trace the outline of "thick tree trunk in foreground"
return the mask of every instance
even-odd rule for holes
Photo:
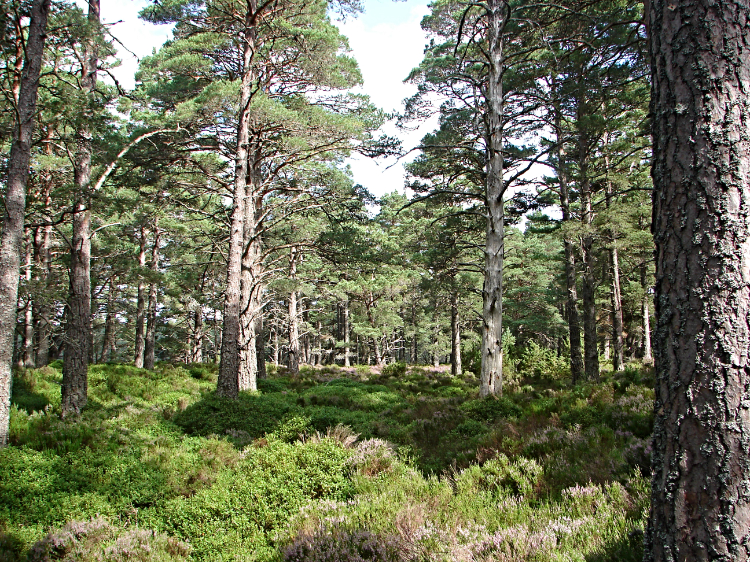
[[[71,239],[70,280],[70,290],[67,307],[62,390],[62,416],[79,415],[87,400],[87,372],[92,341],[91,318],[91,232],[90,187],[92,159],[92,135],[89,124],[89,110],[84,110],[84,124],[77,130],[78,146],[74,167],[75,202],[73,208],[73,230]],[[100,22],[100,0],[88,0],[88,17],[93,35],[84,41],[81,87],[88,100],[96,88],[98,58],[96,36]]]
[[[656,331],[655,336],[656,392],[651,515],[645,541],[645,561],[703,561],[742,562],[750,559],[750,330],[750,72],[750,0],[728,0],[718,3],[705,0],[653,0],[649,11],[652,84],[654,206],[652,227],[656,244]]]
[[[250,106],[252,85],[254,80],[253,61],[256,46],[254,25],[255,1],[251,0],[248,4],[245,22],[245,33],[243,44],[243,71],[240,95],[240,109],[238,117],[237,148],[235,167],[233,198],[228,255],[227,273],[221,351],[221,359],[217,387],[217,395],[229,398],[237,398],[240,390],[241,346],[242,335],[240,314],[241,288],[244,232],[245,207],[253,202],[246,202],[250,132]]]
[[[142,272],[146,265],[146,247],[147,231],[144,225],[140,227],[140,246],[138,263],[140,269],[138,285],[136,314],[134,364],[138,368],[143,368],[144,363],[145,343],[145,321],[146,299],[146,285],[143,277]]]
[[[487,132],[487,150],[486,209],[487,216],[483,297],[482,350],[480,384],[480,396],[502,394],[502,370],[503,360],[502,337],[502,285],[504,250],[504,219],[503,198],[504,192],[502,138],[503,98],[502,78],[503,56],[503,33],[506,4],[500,0],[489,0],[487,4],[488,14],[488,43],[489,69],[487,99],[487,117],[489,128]]]
[[[150,283],[148,307],[146,322],[146,327],[144,351],[144,363],[143,367],[148,370],[153,370],[155,366],[156,317],[158,294],[158,284],[154,278]],[[154,277],[158,271],[159,265],[159,254],[160,236],[161,232],[155,220],[154,229],[154,238],[150,268]]]
[[[19,92],[18,117],[9,159],[3,218],[3,227],[0,242],[0,447],[7,445],[9,424],[12,365],[20,268],[20,256],[24,225],[24,216],[26,205],[26,193],[39,79],[43,56],[45,34],[50,0],[35,0],[33,4],[26,48],[26,53]]]

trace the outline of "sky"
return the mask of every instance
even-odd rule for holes
[[[416,87],[402,82],[421,60],[427,39],[420,27],[421,18],[428,13],[428,0],[364,0],[364,13],[337,24],[349,39],[352,55],[359,63],[365,83],[358,91],[368,94],[376,105],[388,112],[401,111],[402,100],[415,93]],[[139,10],[149,4],[148,0],[102,0],[102,21],[111,25],[110,30],[120,42],[118,57],[123,63],[113,73],[124,87],[132,89],[139,58],[149,55],[171,36],[171,27],[153,25],[137,19]],[[355,182],[361,184],[377,197],[396,190],[403,192],[404,180],[403,162],[414,158],[412,154],[400,162],[394,158],[376,161],[362,156],[353,157],[348,161]],[[432,119],[414,132],[406,133],[397,130],[392,123],[386,124],[382,132],[400,137],[406,150],[413,148],[424,134],[436,127],[436,119]],[[86,0],[77,0],[78,4],[85,8]]]

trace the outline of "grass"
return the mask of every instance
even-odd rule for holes
[[[259,382],[260,391],[231,402],[215,397],[215,366],[161,364],[153,372],[109,363],[90,367],[89,403],[80,420],[59,420],[59,365],[19,374],[14,382],[10,446],[0,452],[0,560],[255,560],[259,561],[388,560],[443,561],[546,560],[615,561],[640,559],[642,527],[648,505],[648,465],[653,395],[647,371],[632,369],[600,383],[571,387],[545,377],[525,380],[502,398],[478,399],[474,376],[454,377],[430,368],[396,368],[375,372],[365,367],[306,369],[297,377],[280,376]]]

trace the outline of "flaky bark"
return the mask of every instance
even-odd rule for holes
[[[483,294],[482,350],[480,384],[480,396],[502,393],[502,368],[503,360],[502,337],[502,284],[504,249],[504,217],[503,200],[504,190],[502,140],[503,98],[502,78],[503,56],[503,29],[505,25],[505,3],[500,0],[489,0],[487,4],[489,73],[486,97],[488,130],[487,135],[487,153],[486,210],[487,216]]]
[[[750,559],[750,377],[750,131],[750,0],[729,0],[719,3],[702,0],[653,0],[649,11],[652,84],[654,206],[652,227],[656,244],[656,328],[654,342],[656,374],[656,391],[651,514],[645,541],[645,561],[700,561],[743,562]]]
[[[78,149],[74,164],[75,201],[73,207],[73,230],[71,238],[71,253],[69,274],[70,288],[66,313],[66,326],[62,390],[62,416],[79,415],[87,400],[87,371],[92,341],[91,318],[91,234],[90,189],[92,158],[92,134],[90,128],[90,110],[86,108],[82,125],[77,129]],[[81,87],[88,101],[96,88],[98,59],[96,35],[100,24],[100,0],[88,0],[88,18],[93,34],[84,41],[83,64],[81,71]]]
[[[45,33],[50,0],[35,0],[33,3],[17,107],[17,120],[9,157],[2,232],[0,240],[0,447],[6,446],[8,439],[13,353],[20,268],[20,257],[24,228],[24,216],[26,205],[26,194],[39,80],[43,57]]]
[[[246,195],[248,179],[248,162],[250,135],[250,106],[252,85],[255,80],[253,62],[256,47],[255,14],[257,8],[255,0],[249,0],[245,18],[245,27],[243,41],[243,61],[237,136],[237,152],[235,158],[235,167],[233,197],[227,267],[227,283],[224,308],[220,366],[217,387],[217,395],[229,398],[237,398],[240,390],[242,334],[240,314],[245,210],[246,204]]]

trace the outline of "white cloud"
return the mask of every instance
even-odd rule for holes
[[[342,33],[348,37],[354,58],[358,61],[363,76],[364,84],[361,91],[369,95],[373,103],[389,112],[399,112],[402,108],[402,101],[416,92],[416,86],[402,82],[421,61],[427,39],[420,26],[421,18],[429,12],[425,4],[408,7],[390,2],[390,6],[374,0],[365,3],[365,14],[359,18],[339,24]],[[355,181],[362,184],[377,196],[397,190],[403,191],[405,175],[403,164],[392,159],[376,161],[363,157],[354,157],[349,161]],[[424,134],[436,127],[437,117],[420,126],[417,131],[407,132],[397,130],[392,122],[383,127],[383,133],[400,137],[407,151],[417,145]],[[408,162],[414,158],[413,152],[403,160]]]

